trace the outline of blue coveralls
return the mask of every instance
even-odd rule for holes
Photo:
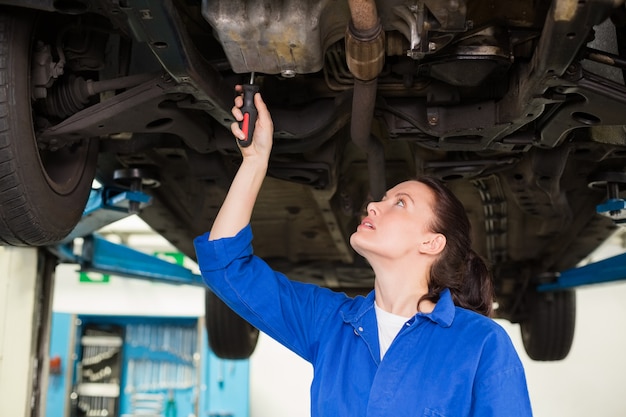
[[[495,321],[474,312],[455,306],[448,290],[443,292],[431,314],[418,313],[402,328],[381,362],[373,290],[367,297],[359,296],[355,298],[311,284],[290,281],[282,274],[274,271],[261,259],[253,255],[251,229],[249,224],[234,237],[208,241],[208,232],[194,240],[200,270],[207,285],[234,310],[253,325],[314,365],[314,375],[311,387],[311,417],[463,417],[468,416],[527,417],[532,415],[523,367],[508,335]]]

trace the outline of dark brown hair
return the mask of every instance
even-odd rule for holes
[[[447,287],[450,291],[455,305],[477,312],[486,316],[491,316],[493,311],[494,291],[490,272],[484,260],[472,249],[471,232],[471,226],[465,208],[458,198],[440,181],[431,177],[423,176],[415,179],[427,186],[433,191],[434,199],[433,213],[435,218],[430,226],[432,232],[440,233],[446,237],[446,246],[430,269],[429,292],[419,301],[428,300],[436,303],[439,299],[441,292]]]

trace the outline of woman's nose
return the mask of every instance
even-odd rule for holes
[[[366,211],[367,213],[365,214],[369,215],[370,213],[375,214],[377,214],[377,211],[376,202],[372,201],[367,204]]]

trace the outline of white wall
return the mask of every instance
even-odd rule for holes
[[[82,314],[108,315],[200,317],[204,315],[204,289],[199,287],[184,285],[173,285],[112,276],[108,283],[79,283],[78,266],[63,264],[57,267],[53,305],[53,311],[58,312]]]
[[[310,407],[309,388],[313,374],[311,365],[266,335],[261,333],[257,347],[251,358],[250,365],[250,417],[305,417],[310,415]]]

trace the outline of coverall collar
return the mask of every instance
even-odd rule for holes
[[[417,313],[412,320],[418,317],[424,317],[429,319],[442,327],[450,327],[455,317],[455,307],[449,289],[445,289],[440,295],[440,298],[432,312],[428,313]],[[344,322],[354,325],[361,320],[366,313],[374,308],[375,296],[375,292],[373,289],[365,298],[364,302],[359,304],[356,309],[350,309],[346,311],[340,311]]]

